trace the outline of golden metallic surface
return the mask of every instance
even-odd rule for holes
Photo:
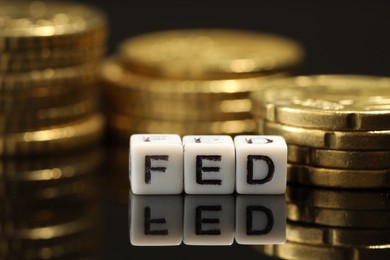
[[[60,204],[64,204],[64,200],[69,201],[74,201],[73,205],[77,205],[77,203],[85,203],[85,201],[90,199],[95,193],[96,186],[94,180],[91,176],[94,172],[76,173],[69,177],[62,177],[58,179],[45,180],[49,174],[53,174],[55,178],[59,173],[72,175],[68,173],[72,170],[70,169],[55,169],[42,172],[36,172],[36,174],[42,173],[45,174],[40,180],[33,180],[29,181],[25,180],[20,181],[14,180],[5,180],[0,182],[0,198],[1,204],[0,208],[4,214],[10,211],[14,212],[18,208],[22,210],[31,207],[35,207],[42,204],[48,206],[53,206],[57,203]],[[13,195],[18,194],[16,198]],[[34,174],[35,173],[31,173],[30,176]]]
[[[293,163],[302,164],[320,167],[336,168],[343,169],[375,170],[378,169],[390,169],[390,149],[385,151],[354,151],[332,150],[313,148],[288,144],[288,162]]]
[[[390,235],[390,210],[353,210],[313,207],[311,206],[299,205],[292,203],[287,203],[286,214],[288,220],[295,221],[302,223],[320,225],[343,228],[364,229],[385,229],[385,235]],[[376,237],[379,235],[374,232],[370,237]],[[351,237],[355,237],[355,235],[351,235]],[[346,232],[345,229],[342,231]]]
[[[97,100],[90,98],[77,103],[72,104],[60,107],[45,108],[41,109],[26,111],[4,113],[0,113],[0,133],[4,134],[17,132],[30,131],[34,131],[58,125],[70,123],[86,117],[97,110]]]
[[[71,235],[79,233],[92,227],[95,224],[89,220],[91,220],[91,215],[89,218],[85,217],[92,213],[85,212],[85,208],[82,213],[87,215],[85,216],[81,216],[78,214],[72,214],[67,218],[63,220],[54,220],[52,224],[46,223],[48,224],[43,223],[40,225],[35,224],[36,226],[21,225],[12,230],[12,235],[19,239],[32,240],[48,240]]]
[[[9,73],[5,75],[0,75],[0,90],[1,96],[11,96],[15,97],[21,95],[29,96],[56,95],[59,93],[66,93],[73,90],[73,88],[89,87],[98,81],[98,71],[95,64],[83,64],[80,65],[62,68],[50,68],[42,70],[36,70],[28,72],[18,73]]]
[[[129,39],[120,46],[119,55],[124,64],[132,70],[147,74],[171,78],[191,79],[208,78],[233,78],[273,73],[278,71],[289,70],[298,66],[303,58],[303,50],[299,44],[291,40],[273,35],[247,31],[219,29],[195,29],[191,30],[173,30],[146,34]]]
[[[390,211],[390,190],[368,191],[364,191],[332,189],[325,189],[306,187],[294,185],[287,185],[286,194],[286,202],[311,207],[317,207],[331,209],[363,210],[381,210]]]
[[[130,134],[139,133],[175,133],[180,135],[193,134],[229,134],[252,133],[255,129],[255,124],[251,119],[245,120],[216,121],[202,122],[195,121],[193,122],[172,121],[162,120],[152,120],[127,116],[125,115],[116,114],[110,115],[109,122],[109,126],[123,137],[123,140],[127,140]]]
[[[24,52],[17,51],[0,53],[0,74],[6,74],[16,72],[22,72],[32,70],[38,70],[50,68],[64,67],[78,65],[84,63],[90,63],[97,62],[104,55],[104,48],[100,46],[95,46],[87,48],[56,48],[52,49],[46,48],[36,50],[22,51]]]
[[[132,96],[128,97],[118,95],[117,97],[113,90],[112,93],[108,93],[109,104],[108,104],[110,112],[126,113],[124,114],[140,117],[149,118],[147,119],[194,121],[217,121],[228,120],[247,119],[251,118],[249,113],[250,103],[249,99],[238,99],[217,101],[215,100],[203,100],[180,100],[158,99],[149,100],[148,98],[136,97]]]
[[[361,229],[341,228],[337,228],[320,226],[299,224],[292,222],[288,222],[286,228],[286,240],[293,242],[311,244],[321,246],[354,246],[359,247],[382,246],[390,246],[390,229]]]
[[[42,241],[40,240],[32,240],[0,239],[0,257],[7,259],[37,259],[35,260],[44,259],[54,259],[52,258],[68,259],[90,259],[82,257],[88,256],[89,252],[93,251],[96,246],[97,238],[97,234],[88,230],[73,235],[47,240]],[[19,251],[23,247],[23,252]]]
[[[276,257],[281,259],[298,260],[328,259],[337,260],[346,260],[369,259],[387,259],[390,252],[390,246],[376,247],[342,247],[324,246],[312,245],[304,243],[299,243],[288,241],[284,244],[280,245],[271,245],[255,246],[255,249],[260,252],[269,256]]]
[[[66,154],[61,156],[50,156],[43,158],[11,159],[4,159],[0,160],[0,182],[23,182],[29,185],[33,183],[44,183],[53,182],[71,179],[82,176],[94,171],[101,162],[103,157],[101,149],[96,148],[70,154]]]
[[[12,156],[33,153],[41,153],[60,152],[67,151],[78,148],[98,142],[102,136],[104,125],[104,118],[99,114],[95,114],[84,119],[64,125],[52,126],[51,128],[43,129],[36,131],[25,132],[6,134],[0,135],[0,155],[7,156]]]
[[[364,170],[342,169],[324,168],[305,165],[293,164],[289,163],[287,171],[287,178],[288,182],[311,186],[316,186],[328,188],[357,189],[386,189],[390,188],[390,169],[376,170]]]
[[[287,143],[303,146],[326,149],[345,150],[389,150],[390,144],[390,130],[364,131],[338,131],[314,129],[296,127],[258,119],[259,127],[259,132],[264,134],[281,135],[284,137]]]
[[[45,1],[21,2],[6,0],[0,3],[0,51],[5,51],[38,48],[49,48],[71,46],[90,46],[101,42],[105,39],[106,31],[105,33],[106,20],[105,16],[100,10],[83,5],[74,3]]]
[[[286,74],[280,73],[268,76],[240,79],[198,80],[180,80],[152,77],[131,72],[122,67],[116,59],[110,59],[102,65],[102,75],[107,84],[107,88],[114,88],[118,95],[122,95],[131,96],[131,95],[142,96],[151,100],[158,98],[162,98],[175,100],[177,99],[181,100],[188,99],[211,100],[218,99],[216,100],[239,98],[248,98],[249,92],[261,89],[266,81],[272,78],[280,77]]]
[[[332,130],[386,130],[390,129],[390,78],[380,77],[345,75],[321,75],[319,76],[310,76],[290,78],[275,81],[269,84],[267,88],[261,91],[253,93],[251,96],[253,103],[252,112],[255,117],[260,117],[273,122],[299,127]]]
[[[69,86],[67,91],[63,91],[56,89],[60,91],[50,91],[51,93],[46,92],[47,89],[37,89],[37,91],[41,91],[41,93],[34,93],[35,95],[28,96],[23,94],[12,96],[0,96],[0,114],[6,117],[14,114],[16,118],[21,114],[27,114],[49,113],[38,110],[51,109],[58,110],[58,108],[76,106],[76,104],[94,102],[97,98],[98,89],[93,89],[93,86],[81,86],[71,87]],[[28,118],[23,118],[27,121],[32,120]]]

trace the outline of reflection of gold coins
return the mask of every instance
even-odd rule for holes
[[[292,185],[288,185],[286,192],[286,202],[298,205],[302,205],[311,207],[315,207],[333,209],[363,210],[381,210],[388,211],[390,208],[390,191],[386,190],[382,190],[376,191],[377,190],[363,191],[351,190],[329,189],[322,189]]]
[[[253,106],[253,114],[260,116],[266,120],[292,126],[310,128],[336,130],[390,130],[390,78],[341,75],[339,76],[327,76],[299,77],[280,80],[271,84],[264,91],[252,94]]]
[[[234,78],[256,74],[265,74],[288,70],[296,67],[302,59],[302,50],[298,44],[290,40],[272,35],[235,30],[211,29],[181,30],[160,32],[143,35],[127,40],[121,45],[120,54],[124,64],[132,70],[158,76],[183,79],[206,78]]]
[[[390,211],[382,210],[360,210],[338,209],[333,209],[309,206],[299,205],[288,203],[287,206],[287,218],[293,221],[334,227],[353,228],[370,228],[372,229],[381,228],[390,229]],[[390,231],[389,229],[384,232],[388,235]],[[372,236],[378,236],[373,233]],[[354,236],[352,232],[351,237]]]
[[[112,115],[109,124],[113,134],[127,139],[130,133],[149,132],[188,134],[228,134],[253,133],[255,129],[250,113],[251,105],[249,93],[263,88],[263,84],[271,79],[286,76],[300,65],[303,55],[301,47],[295,42],[276,36],[252,32],[217,29],[184,30],[160,32],[135,37],[124,42],[120,47],[118,55],[105,63],[102,70],[106,86],[109,111]],[[118,124],[119,118],[124,121],[123,125]]]
[[[0,163],[0,209],[2,213],[0,217],[0,241],[1,245],[0,258],[11,259],[44,259],[56,257],[74,257],[80,254],[88,255],[95,248],[97,240],[95,229],[98,221],[96,203],[97,196],[96,183],[97,172],[101,167],[102,152],[98,146],[90,149],[84,149],[72,154],[57,154],[52,156],[20,158],[1,158]]]
[[[266,255],[283,259],[308,259],[306,260],[315,259],[346,259],[350,260],[357,259],[387,259],[390,253],[390,249],[388,246],[370,247],[343,247],[323,246],[306,244],[287,241],[284,245],[273,245],[255,246],[256,250]]]
[[[337,228],[313,226],[295,223],[287,223],[286,234],[288,241],[302,243],[325,246],[327,245],[334,246],[352,246],[363,247],[371,246],[371,247],[388,245],[390,242],[389,230],[385,229],[357,229]]]

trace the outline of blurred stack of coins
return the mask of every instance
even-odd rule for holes
[[[355,189],[390,189],[390,78],[363,76],[323,75],[325,76],[313,76],[289,78],[275,81],[261,91],[252,94],[251,98],[253,102],[252,112],[259,125],[259,133],[282,135],[288,144],[288,181],[291,183],[332,188]]]
[[[286,245],[268,245],[255,247],[260,251],[270,256],[285,259],[388,259],[390,252],[390,122],[390,78],[346,75],[324,75],[320,76],[306,76],[276,80],[270,83],[261,91],[251,94],[252,104],[252,112],[259,125],[259,133],[283,135],[288,144],[288,157],[287,218]]]
[[[109,126],[113,135],[127,145],[130,134],[136,133],[174,133],[182,135],[189,134],[231,134],[254,133],[255,124],[250,115],[250,107],[249,92],[262,88],[263,82],[271,78],[283,76],[294,71],[302,61],[303,53],[301,47],[293,41],[275,36],[252,32],[220,29],[198,30],[193,29],[160,32],[143,35],[127,40],[120,46],[118,55],[107,62],[103,68],[103,74],[106,81],[109,113]]]
[[[378,190],[336,190],[313,188],[298,186],[289,186],[286,193],[287,205],[287,216],[286,243],[282,245],[268,245],[255,247],[261,252],[267,255],[285,259],[389,259],[390,251],[390,190]]]
[[[0,259],[82,259],[96,255],[97,247],[99,242],[97,228],[98,220],[97,193],[95,181],[97,171],[100,167],[102,157],[102,151],[94,148],[86,151],[73,153],[72,155],[57,155],[27,159],[17,159],[11,158],[2,160],[0,166]]]
[[[64,151],[83,147],[97,142],[102,135],[104,123],[103,117],[98,111],[98,90],[97,86],[98,64],[104,53],[104,47],[106,36],[106,18],[100,11],[90,7],[78,4],[51,1],[45,2],[37,1],[31,2],[1,1],[0,6],[0,145],[0,156],[15,156]]]

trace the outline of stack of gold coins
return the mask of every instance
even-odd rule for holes
[[[97,207],[96,206],[97,194],[95,181],[97,172],[100,168],[103,156],[101,150],[95,148],[67,155],[58,155],[29,158],[3,158],[0,163],[0,259],[56,259],[60,258],[79,259],[94,253],[96,246]]]
[[[284,259],[388,259],[390,255],[390,190],[368,191],[318,189],[299,186],[289,186],[286,193],[287,205],[287,216],[286,243],[282,245],[267,245],[256,248],[268,255]]]
[[[255,124],[250,115],[250,106],[249,93],[262,87],[263,82],[271,78],[283,76],[295,70],[302,61],[303,53],[301,47],[294,41],[271,35],[245,31],[216,29],[196,29],[192,30],[179,30],[160,32],[143,35],[127,40],[120,46],[118,55],[107,62],[102,69],[107,87],[109,114],[109,125],[114,135],[126,141],[130,134],[142,132],[147,133],[209,134],[228,134],[251,133],[255,131]]]
[[[251,98],[253,102],[252,112],[259,125],[259,133],[282,135],[288,144],[288,181],[292,183],[333,188],[373,189],[390,188],[390,78],[344,75],[324,75],[322,76],[306,76],[276,80],[261,91],[252,94]]]
[[[106,36],[106,18],[99,10],[79,4],[50,1],[46,2],[36,1],[32,2],[0,1],[0,156],[16,156],[67,150],[77,148],[98,141],[103,131],[103,118],[98,112],[97,80],[98,76],[97,66],[104,52],[104,47]]]

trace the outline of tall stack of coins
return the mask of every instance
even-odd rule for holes
[[[271,78],[282,76],[293,71],[302,62],[302,49],[298,44],[290,40],[271,35],[242,31],[217,29],[199,30],[180,30],[160,32],[143,35],[127,40],[120,46],[118,55],[110,60],[104,65],[103,74],[107,84],[109,115],[109,125],[114,135],[121,138],[126,144],[130,133],[150,133],[205,134],[223,134],[254,133],[255,124],[250,115],[250,106],[249,93],[262,87],[263,82]]]
[[[325,75],[321,76],[297,77],[278,80],[271,83],[263,90],[252,94],[251,98],[253,102],[252,112],[259,125],[259,133],[283,135],[288,144],[288,181],[292,183],[333,188],[373,189],[390,188],[390,78],[362,76]]]
[[[311,188],[300,186],[289,186],[286,193],[287,205],[287,216],[286,243],[282,245],[268,245],[257,247],[258,250],[268,255],[284,259],[388,259],[390,251],[389,245],[390,241],[390,194],[389,190],[374,191],[338,190]]]
[[[103,54],[106,35],[106,22],[105,17],[99,10],[79,4],[34,1],[33,2],[1,1],[0,7],[0,156],[17,156],[68,150],[78,148],[98,141],[103,131],[103,117],[98,113],[97,92],[97,82],[98,76],[97,65]]]
[[[100,168],[103,156],[101,150],[93,148],[82,152],[77,152],[70,155],[58,155],[29,158],[12,158],[2,159],[0,166],[0,259],[72,259],[89,258],[95,254],[97,246],[96,226],[98,222],[96,200],[97,200],[96,179],[96,173]]]

